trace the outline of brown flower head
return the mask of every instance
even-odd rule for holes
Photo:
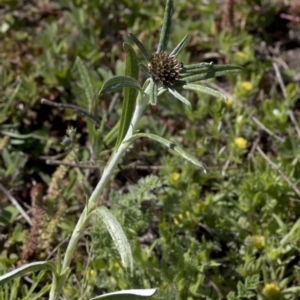
[[[163,85],[168,86],[173,85],[179,78],[179,74],[183,67],[182,63],[178,63],[176,56],[170,55],[164,52],[159,52],[161,53],[156,53],[152,56],[150,61],[148,65],[148,67],[151,73],[153,80],[157,82],[161,82]]]

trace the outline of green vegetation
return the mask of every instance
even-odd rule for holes
[[[5,0],[0,7],[0,275],[22,266],[19,277],[0,285],[0,300],[31,299],[48,299],[52,280],[61,285],[64,299],[90,299],[98,295],[122,290],[158,288],[152,299],[298,299],[300,295],[300,203],[299,174],[300,170],[299,85],[300,18],[296,1],[227,1],[223,6],[217,1],[175,1],[169,42],[160,32],[164,21],[165,1],[62,0],[44,2]],[[149,58],[159,49],[165,49],[167,43],[167,53],[180,50],[176,67],[184,77],[175,80],[168,91],[154,82],[150,84],[150,104],[138,125],[139,133],[131,137],[132,145],[126,144],[124,157],[118,163],[112,179],[95,197],[91,196],[111,158],[122,146],[131,122],[135,106],[128,100],[137,97],[149,71],[157,72],[156,62],[152,60],[148,70]],[[81,215],[81,238],[70,251],[70,238]],[[192,80],[193,75],[202,80],[200,89]],[[115,89],[117,84],[125,87],[125,92]],[[119,223],[126,236],[116,231]],[[26,263],[41,262],[26,269]],[[131,248],[133,267],[131,271],[131,257],[127,242]],[[143,64],[136,74],[137,61]],[[161,74],[155,74],[156,81],[162,79]],[[59,275],[54,281],[50,272]],[[221,98],[221,94],[227,95],[227,101]],[[236,74],[239,65],[244,69]],[[135,37],[145,46],[140,46]]]

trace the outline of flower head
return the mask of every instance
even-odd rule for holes
[[[179,74],[183,67],[183,63],[178,63],[176,56],[167,54],[166,52],[162,52],[158,53],[155,53],[151,58],[149,64],[148,62],[148,67],[154,81],[157,82],[161,82],[163,85],[168,86],[173,85],[179,78]]]
[[[247,140],[245,140],[245,139],[241,137],[236,137],[234,141],[238,148],[242,149],[246,149],[247,145]]]
[[[280,288],[277,284],[273,283],[269,283],[267,284],[266,284],[263,290],[263,292],[264,296],[268,299],[277,299],[280,294]]]
[[[260,235],[253,235],[250,240],[250,245],[253,247],[259,249],[257,250],[262,250],[265,246],[265,240],[264,236]]]

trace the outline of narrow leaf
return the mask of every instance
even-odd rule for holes
[[[183,39],[170,54],[170,56],[175,56],[177,57],[180,52],[185,46],[189,40],[190,38],[189,34],[188,36],[187,34]]]
[[[183,71],[187,72],[185,73],[180,72],[182,73],[180,75],[182,79],[186,82],[193,82],[211,78],[213,78],[229,74],[230,73],[234,73],[240,71],[242,68],[238,66],[234,65],[204,65],[200,66],[199,64],[199,67],[197,67],[190,69],[185,68]]]
[[[105,93],[128,87],[134,88],[141,91],[141,87],[139,83],[136,79],[129,76],[114,76],[106,81],[103,85],[101,90],[99,94],[101,95]]]
[[[1,114],[6,118],[9,116],[5,114],[7,113],[6,112],[11,108],[13,100],[14,100],[18,93],[21,86],[21,83],[18,83],[18,84],[15,88],[10,96],[6,102],[5,106],[1,109]]]
[[[206,62],[201,62],[201,63],[186,65],[183,68],[181,72],[181,73],[185,73],[192,74],[196,72],[196,73],[203,72],[207,71],[212,69],[213,66],[216,67],[220,65],[213,65],[213,64],[211,61],[210,63]]]
[[[75,62],[79,72],[81,82],[84,89],[85,95],[88,105],[88,109],[89,113],[94,113],[94,106],[95,108],[94,102],[95,94],[91,78],[90,77],[87,69],[80,58],[81,57],[77,57]]]
[[[134,112],[136,99],[138,94],[138,90],[127,86],[124,90],[124,99],[122,108],[122,112],[119,130],[118,139],[117,137],[116,148],[120,145],[126,134],[130,125],[132,117]],[[138,64],[138,59],[133,47],[126,43],[125,42],[123,46],[126,53],[125,75],[135,79],[136,81],[138,78],[139,69]]]
[[[168,91],[175,97],[182,102],[187,105],[191,108],[192,108],[192,106],[190,102],[184,97],[174,89],[168,87]]]
[[[187,90],[191,90],[199,92],[202,92],[206,94],[214,96],[220,98],[224,98],[222,99],[227,100],[227,96],[220,92],[205,86],[200,85],[196,84],[186,84],[181,87]]]
[[[137,37],[136,37],[131,33],[128,34],[129,36],[132,40],[138,47],[142,53],[147,62],[151,61],[150,60],[150,56],[144,46],[138,39]]]
[[[110,145],[108,144],[112,143],[112,141],[116,139],[119,131],[120,121],[120,119],[114,126],[107,134],[104,138],[103,141],[106,145]]]
[[[158,88],[158,96],[160,96],[167,92],[169,90],[164,86],[162,86]]]
[[[154,295],[156,291],[156,289],[135,289],[130,290],[125,290],[111,293],[95,297],[89,300],[96,300],[100,299],[111,300],[138,300],[150,297]]]
[[[158,87],[156,83],[151,79],[150,84],[150,91],[149,95],[150,103],[151,105],[155,105],[157,104],[158,92]]]
[[[144,73],[145,71],[145,73],[149,78],[151,76],[151,72],[150,74],[149,70],[144,64],[140,63],[139,65],[141,68]]]
[[[170,33],[171,27],[172,18],[173,6],[173,0],[167,0],[167,2],[165,8],[163,24],[161,31],[159,43],[158,47],[157,52],[158,53],[165,51],[166,51]]]
[[[21,277],[23,275],[29,272],[34,272],[44,270],[49,270],[55,273],[55,264],[54,262],[46,261],[42,261],[40,262],[35,262],[27,264],[21,267],[7,273],[1,276],[0,277],[0,285],[2,285],[11,280],[15,278]]]
[[[146,137],[156,141],[162,144],[170,149],[174,151],[181,156],[190,162],[197,166],[202,168],[206,174],[206,172],[205,169],[202,163],[197,159],[183,150],[183,148],[170,141],[159,136],[153,134],[141,133],[136,133],[138,134],[134,134],[128,141],[128,142],[132,142],[136,139],[142,137]]]
[[[133,269],[133,260],[130,246],[125,234],[122,228],[117,220],[106,207],[102,206],[103,207],[100,207],[95,211],[101,218],[108,231],[111,236],[115,246],[121,257],[122,263],[123,264],[125,268],[130,268],[130,272],[132,273]]]

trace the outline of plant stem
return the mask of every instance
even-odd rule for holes
[[[149,98],[149,84],[144,92],[143,96],[138,96],[134,114],[132,118],[131,123],[127,132],[124,139],[120,145],[119,148],[114,151],[104,170],[101,178],[93,192],[90,197],[87,205],[84,209],[74,229],[67,248],[64,259],[61,274],[63,274],[69,267],[77,244],[81,236],[85,229],[92,211],[106,185],[109,181],[113,174],[115,168],[125,153],[127,148],[130,144],[126,141],[132,137],[140,119],[145,109],[148,104]],[[51,288],[49,300],[57,300],[61,292],[57,286],[63,287],[64,283],[60,282],[60,285],[53,284]],[[63,275],[59,280],[64,280],[66,279]]]

